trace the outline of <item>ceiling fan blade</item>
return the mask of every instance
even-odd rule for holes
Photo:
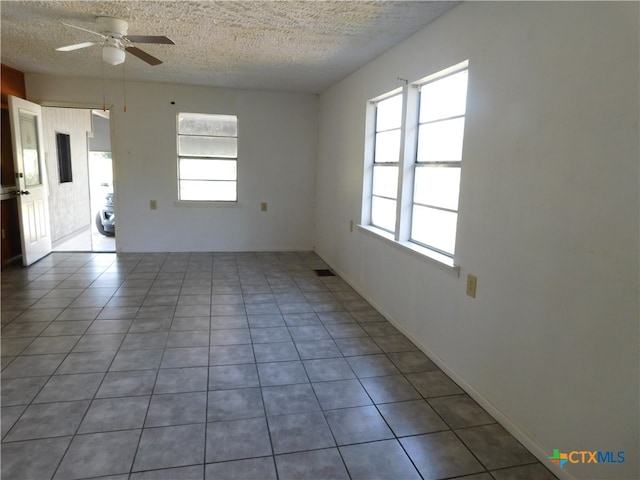
[[[168,44],[173,45],[175,44],[172,40],[165,36],[160,36],[138,35],[127,35],[125,38],[132,42],[137,43],[162,44]]]
[[[93,31],[88,29],[63,22],[60,22],[64,25],[68,27],[83,31],[89,33],[100,36],[101,38],[105,39],[108,38],[104,35],[98,32]]]
[[[125,50],[129,53],[135,56],[149,64],[153,66],[158,65],[163,63],[162,61],[151,55],[136,47],[125,47]]]
[[[55,49],[56,51],[60,51],[65,52],[76,50],[89,47],[92,46],[101,44],[103,42],[85,42],[77,44],[76,44],[60,47]]]

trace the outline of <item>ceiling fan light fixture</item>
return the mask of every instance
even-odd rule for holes
[[[98,17],[97,20],[98,31],[89,30],[85,28],[69,24],[62,22],[65,26],[93,34],[101,38],[103,41],[89,41],[57,48],[56,50],[65,52],[77,50],[97,45],[102,45],[102,57],[104,62],[113,66],[121,64],[125,62],[126,53],[129,53],[152,66],[159,65],[164,62],[137,47],[133,44],[139,43],[172,45],[176,44],[166,36],[152,35],[139,35],[127,36],[128,26],[126,21],[110,17]]]
[[[124,50],[114,46],[104,46],[102,52],[102,56],[104,61],[111,65],[117,65],[122,64],[125,60],[126,54]]]

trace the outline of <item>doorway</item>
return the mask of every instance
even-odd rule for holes
[[[111,152],[109,111],[73,108],[43,107],[43,128],[45,132],[45,149],[48,153],[49,161],[47,167],[49,178],[53,251],[98,252],[116,252],[115,223],[115,215],[113,203],[113,166]],[[70,145],[71,158],[67,160],[68,165],[64,165],[64,148],[59,148],[60,137]],[[71,172],[71,182],[62,182],[62,173],[67,170]]]

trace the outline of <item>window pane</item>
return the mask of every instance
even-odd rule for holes
[[[402,95],[397,95],[378,102],[376,106],[376,131],[389,130],[389,129],[400,128],[402,112]]]
[[[400,141],[400,131],[399,129],[376,134],[375,141],[375,154],[374,163],[388,163],[392,162],[396,163],[399,161]]]
[[[464,130],[464,117],[450,120],[422,125],[420,125],[418,135],[418,143],[417,162],[444,161],[460,161],[462,158],[463,136]]]
[[[414,202],[454,210],[458,209],[460,174],[461,168],[448,168],[438,167],[418,166],[415,171]]]
[[[191,155],[195,156],[237,158],[237,138],[229,137],[217,137],[195,136],[189,136],[181,135],[179,138],[179,155],[183,156],[187,156]]]
[[[396,201],[373,196],[372,199],[372,204],[371,221],[372,225],[379,227],[392,232],[395,231],[396,215]]]
[[[372,194],[396,199],[397,196],[398,180],[398,166],[386,166],[374,165],[373,172],[373,183]]]
[[[237,180],[237,162],[234,160],[220,160],[198,159],[180,159],[180,178],[184,180]]]
[[[232,181],[204,181],[180,180],[180,200],[203,201],[236,201],[237,197],[236,188],[236,182]]]
[[[178,134],[218,136],[228,136],[237,137],[237,117],[232,115],[216,115],[192,113],[179,113],[178,120]]]
[[[411,239],[452,255],[454,254],[456,233],[457,213],[453,213],[416,205],[414,205],[413,210]]]
[[[70,135],[62,133],[56,133],[56,137],[57,157],[58,163],[59,183],[68,183],[73,181],[72,166],[71,154]]]
[[[461,115],[465,115],[468,72],[469,71],[465,70],[460,72],[424,85],[421,87],[420,118],[421,123],[429,121]]]
[[[38,147],[37,124],[37,117],[29,113],[20,112],[19,117],[22,148],[22,157],[24,178],[26,187],[31,187],[43,184],[40,169],[40,165]]]

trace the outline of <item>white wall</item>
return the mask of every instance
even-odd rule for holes
[[[639,222],[638,73],[638,3],[470,3],[459,5],[426,28],[320,95],[316,250],[486,406],[547,464],[553,449],[626,451],[625,464],[566,465],[561,473],[581,478],[638,479],[639,374],[638,243]],[[456,260],[461,267],[460,277],[427,260],[422,260],[360,229],[349,232],[349,220],[360,220],[366,101],[399,86],[398,77],[415,80],[469,58],[470,73]],[[465,278],[469,272],[478,275],[477,299],[465,296]]]
[[[106,104],[112,104],[112,153],[114,161],[118,252],[153,251],[308,250],[313,247],[314,191],[317,127],[317,96],[311,95],[261,92],[148,83],[126,82],[127,112],[123,109],[124,90],[121,82],[107,80],[105,90]],[[181,111],[190,112],[236,114],[239,122],[239,204],[233,207],[177,206],[176,114]],[[102,81],[26,74],[27,97],[32,101],[102,105]],[[148,202],[157,199],[158,210],[151,211]],[[268,212],[260,212],[260,202],[268,202]]]
[[[93,135],[89,140],[89,151],[107,152],[111,152],[110,127],[110,120],[104,117],[91,113]]]
[[[52,242],[58,240],[91,224],[91,215],[89,203],[87,134],[91,131],[91,116],[90,111],[82,109],[62,108],[43,108],[43,138],[46,157],[49,182],[49,204]],[[56,133],[64,133],[70,136],[72,171],[72,182],[60,183]]]

